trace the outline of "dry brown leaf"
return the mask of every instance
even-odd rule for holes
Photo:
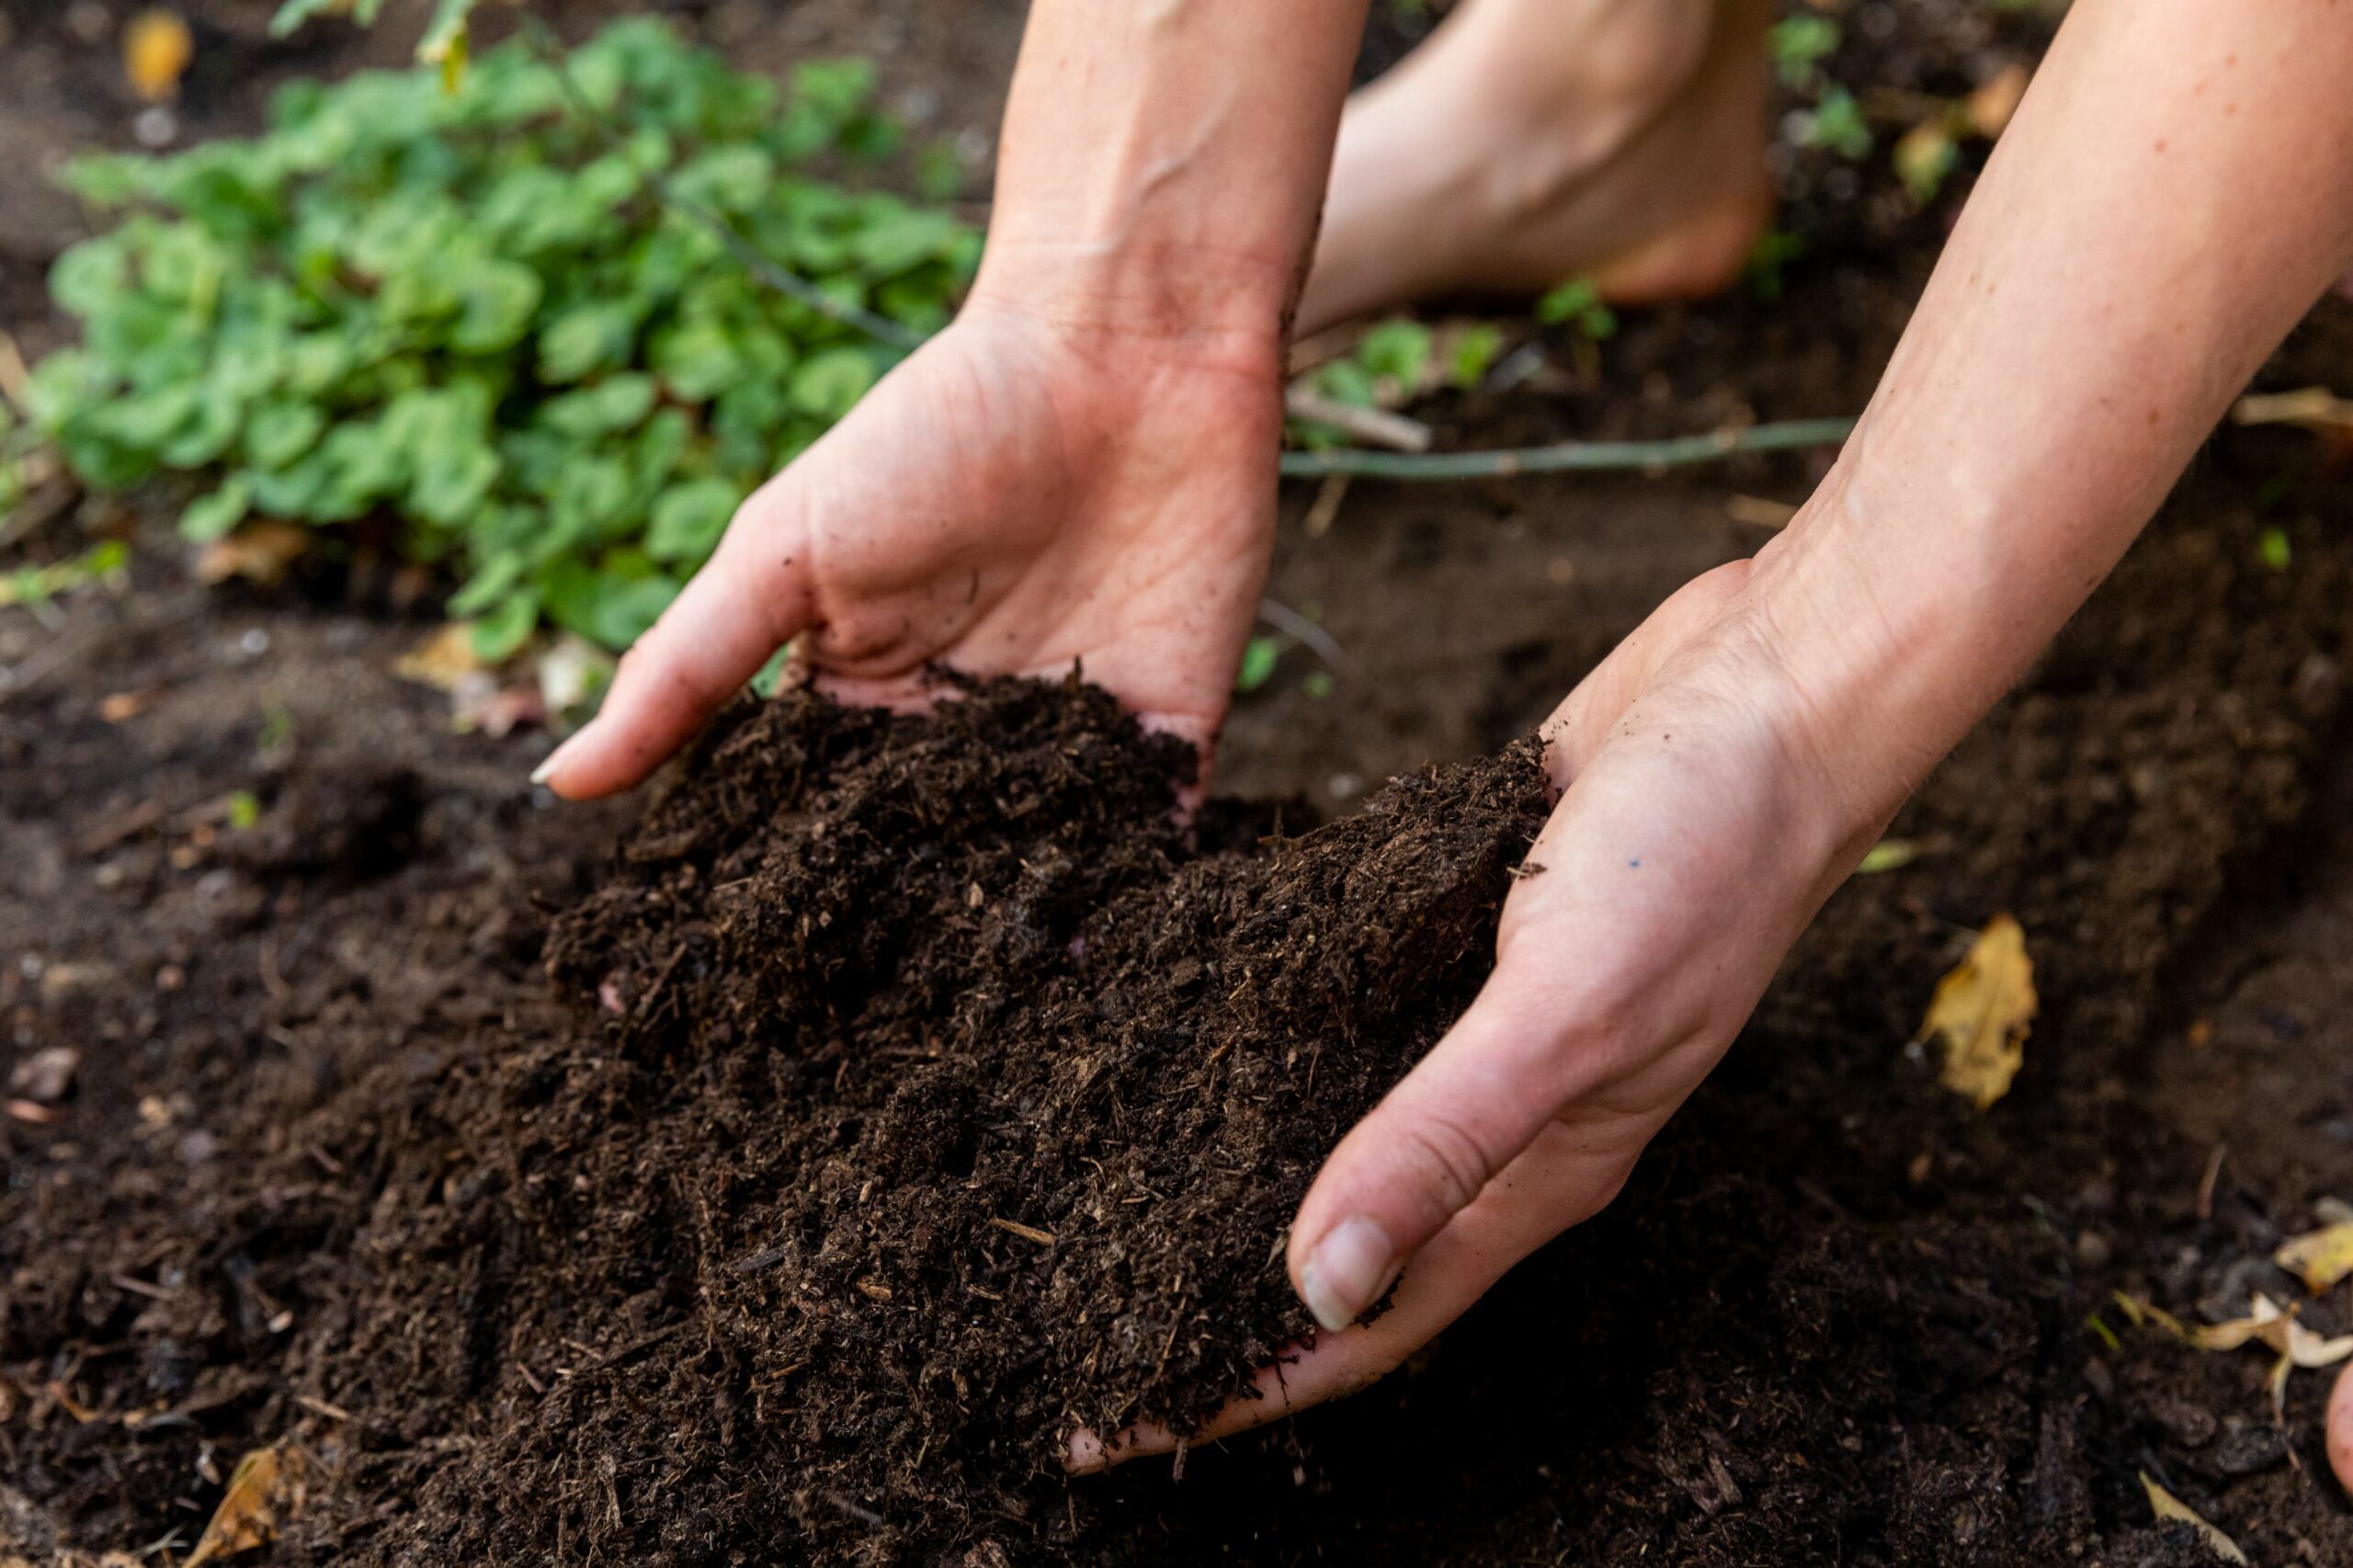
[[[127,25],[123,37],[123,58],[126,75],[138,97],[150,103],[162,103],[176,96],[179,82],[194,58],[193,39],[187,22],[175,11],[160,7],[142,13]]]
[[[1982,1112],[2005,1096],[2023,1062],[2023,1047],[2039,1006],[2022,929],[2012,916],[2003,913],[1985,925],[1964,960],[1939,981],[1916,1038],[1921,1043],[1941,1036],[1946,1052],[1940,1077],[1945,1086],[1972,1097]]]
[[[279,1444],[247,1452],[239,1461],[216,1512],[182,1568],[201,1568],[202,1564],[264,1546],[275,1539],[280,1523],[301,1506],[305,1497],[304,1465],[300,1450]]]
[[[1986,139],[1997,138],[2011,120],[2030,82],[2030,72],[2024,63],[2011,62],[1975,89],[1966,100],[1966,112],[1971,129]]]
[[[2295,1308],[2283,1309],[2259,1291],[2252,1299],[2249,1315],[2222,1324],[2193,1328],[2189,1335],[2190,1342],[2204,1349],[2226,1350],[2258,1342],[2298,1368],[2322,1369],[2353,1357],[2353,1334],[2328,1339],[2296,1321]]]
[[[195,569],[199,580],[214,585],[235,576],[267,587],[282,583],[292,564],[309,551],[313,536],[311,531],[285,522],[265,519],[246,524],[233,533],[210,542],[199,556]]]
[[[2218,1557],[2236,1564],[2247,1564],[2248,1559],[2232,1538],[2179,1500],[2143,1471],[2139,1476],[2155,1517],[2160,1520],[2177,1520],[2191,1526]]]
[[[2290,1239],[2274,1253],[2275,1263],[2299,1277],[2312,1294],[2323,1293],[2353,1273],[2353,1222],[2336,1222]]]
[[[394,676],[451,693],[483,672],[483,666],[474,653],[471,625],[462,621],[444,625],[396,661],[392,668]]]

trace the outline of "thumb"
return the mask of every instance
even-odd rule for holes
[[[801,524],[796,485],[780,480],[752,497],[736,515],[712,557],[622,659],[597,716],[549,756],[531,778],[570,799],[590,799],[616,792],[640,781],[695,733],[708,717],[733,696],[778,648],[806,629],[814,616],[804,528]]]
[[[2348,1365],[2336,1381],[2328,1409],[2326,1446],[2331,1463],[2339,1483],[2347,1491],[2353,1492],[2353,1365]]]
[[[1516,998],[1526,993],[1506,983],[1500,969],[1452,1030],[1334,1150],[1302,1206],[1291,1231],[1288,1262],[1294,1287],[1321,1327],[1335,1332],[1357,1319],[1386,1292],[1405,1262],[1481,1192],[1544,1129],[1559,1101],[1547,1084],[1556,1057],[1539,1017]]]

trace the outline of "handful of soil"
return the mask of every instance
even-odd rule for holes
[[[847,709],[806,693],[723,716],[622,846],[616,879],[555,926],[548,967],[577,1008],[574,1038],[511,1045],[439,1099],[452,1136],[376,1210],[361,1246],[405,1309],[359,1333],[387,1380],[430,1391],[472,1442],[438,1466],[395,1542],[441,1560],[730,1562],[764,1539],[794,1562],[895,1562],[1072,1541],[1085,1506],[1058,1466],[1073,1428],[1198,1423],[1281,1348],[1313,1331],[1282,1269],[1284,1230],[1326,1153],[1464,1007],[1489,968],[1498,905],[1546,811],[1546,778],[1533,741],[1481,764],[1399,778],[1354,816],[1303,836],[1203,851],[1171,812],[1190,752],[1140,729],[1099,689],[1007,680],[979,684],[927,719]]]

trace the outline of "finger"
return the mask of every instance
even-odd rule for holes
[[[1461,1314],[1521,1258],[1607,1205],[1622,1185],[1631,1163],[1617,1151],[1597,1148],[1569,1124],[1556,1123],[1540,1131],[1529,1149],[1417,1254],[1387,1311],[1372,1322],[1317,1335],[1312,1346],[1294,1346],[1255,1374],[1249,1392],[1231,1400],[1183,1440],[1188,1445],[1210,1442],[1362,1389],[1380,1380]],[[1064,1464],[1073,1473],[1091,1473],[1133,1459],[1174,1451],[1177,1436],[1157,1424],[1138,1424],[1108,1443],[1092,1431],[1079,1430],[1069,1440]]]
[[[2353,1493],[2353,1363],[2348,1365],[2336,1381],[2328,1411],[2326,1445],[2331,1463],[2340,1485]]]
[[[567,798],[590,800],[638,783],[699,730],[710,714],[733,696],[779,647],[807,628],[814,611],[802,528],[792,488],[781,482],[752,498],[732,523],[717,551],[621,661],[597,716],[548,757],[532,777]]]
[[[1552,1076],[1554,1032],[1528,1006],[1532,988],[1508,983],[1499,969],[1452,1031],[1335,1148],[1294,1221],[1289,1260],[1292,1281],[1313,1318],[1326,1331],[1345,1329],[1387,1290],[1406,1260],[1483,1193],[1550,1120],[1560,1101],[1532,1089]]]

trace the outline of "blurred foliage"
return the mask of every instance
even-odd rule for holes
[[[1493,322],[1457,323],[1439,329],[1408,317],[1392,317],[1367,328],[1348,353],[1317,367],[1305,380],[1309,390],[1333,403],[1361,409],[1395,409],[1438,389],[1469,390],[1484,378],[1504,347],[1502,328]],[[1290,420],[1288,432],[1293,444],[1314,450],[1346,444],[1346,433],[1314,420]]]
[[[85,483],[117,490],[170,471],[205,475],[211,488],[184,514],[184,532],[210,540],[259,516],[330,526],[376,518],[397,526],[403,552],[462,577],[450,613],[474,619],[477,652],[494,660],[551,621],[613,649],[632,642],[710,552],[741,499],[846,413],[899,354],[852,326],[758,283],[733,254],[719,223],[843,307],[874,312],[915,336],[940,327],[977,262],[980,236],[944,212],[818,178],[813,171],[891,153],[897,133],[870,108],[871,71],[860,62],[804,64],[786,90],[686,45],[661,22],[621,21],[562,60],[512,43],[476,60],[452,90],[433,70],[363,74],[335,85],[299,83],[278,95],[267,134],[162,158],[97,155],[70,165],[63,182],[115,226],[60,259],[51,288],[85,335],[34,371],[31,418]]]

